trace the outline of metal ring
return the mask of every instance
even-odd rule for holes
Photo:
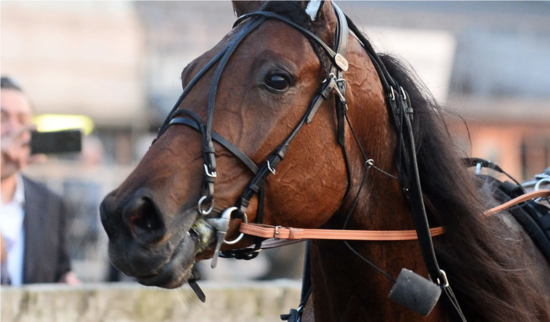
[[[366,160],[365,164],[369,166],[370,167],[374,166],[374,161],[373,159],[370,159]]]
[[[224,243],[232,245],[232,244],[236,244],[238,242],[244,237],[244,233],[240,233],[240,235],[235,239],[231,241],[227,241],[224,237]],[[244,223],[248,223],[247,216],[244,212],[243,217],[244,215],[243,219]],[[232,210],[232,212],[238,208],[234,207],[235,209]]]
[[[534,189],[536,191],[538,191],[540,188],[541,183],[546,182],[550,183],[550,178],[544,178],[540,180],[535,184]]]
[[[204,196],[200,198],[198,202],[198,209],[199,213],[203,215],[207,215],[211,213],[214,207],[214,202],[212,198],[211,202],[211,205],[209,209],[203,211],[202,204],[207,198],[207,196]]]

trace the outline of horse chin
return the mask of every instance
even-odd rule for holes
[[[137,282],[147,286],[155,286],[169,289],[178,287],[184,284],[191,275],[191,271],[195,261],[195,254],[196,244],[195,240],[188,235],[174,251],[170,259],[159,269],[154,274],[143,276],[135,276]]]
[[[155,274],[144,276],[136,276],[136,280],[141,284],[148,286],[155,286],[165,288],[176,288],[184,284],[191,276],[191,272],[196,260],[197,255],[209,250],[210,246],[214,241],[214,229],[203,218],[198,218],[192,226],[184,239],[174,251],[171,257],[162,268],[159,269]]]

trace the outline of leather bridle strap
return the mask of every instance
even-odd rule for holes
[[[283,160],[292,141],[303,126],[305,124],[310,122],[321,104],[328,96],[340,84],[332,79],[327,80],[318,91],[318,95],[314,98],[305,114],[290,134],[268,158],[264,164],[259,168],[258,172],[243,192],[239,200],[239,212],[244,215],[252,197],[259,192],[260,188],[266,179],[271,174],[275,174],[275,170],[279,163]],[[321,46],[330,57],[333,64],[331,71],[336,74],[340,75],[343,69],[347,70],[347,62],[343,56],[347,50],[347,46],[348,28],[341,26],[337,32],[336,51],[333,50],[314,34],[310,31],[283,16],[267,11],[257,11],[239,17],[235,23],[236,25],[249,18],[254,17],[261,17],[278,20],[291,26]],[[340,18],[343,22],[338,25],[345,25],[345,20],[343,13]]]
[[[505,210],[511,207],[529,200],[537,198],[546,198],[550,197],[550,190],[539,190],[524,194],[513,199],[503,204],[488,210],[483,213],[485,216],[489,217],[497,213]]]
[[[505,175],[517,185],[524,193],[526,192],[521,183],[516,180],[516,179],[506,172],[496,164],[486,160],[479,158],[463,158],[462,161],[468,168],[472,167],[476,167],[476,175],[478,170],[477,167],[481,167],[491,169]]]
[[[241,223],[239,230],[242,233],[249,235],[265,238],[287,239],[291,240],[310,239],[337,240],[350,240],[373,241],[395,241],[418,240],[416,230],[383,231],[369,230],[340,230],[318,229],[307,229],[257,224],[253,224]],[[438,236],[444,233],[444,229],[440,227],[430,229],[431,236]]]
[[[351,240],[374,241],[400,241],[417,240],[418,236],[416,230],[400,230],[396,231],[384,230],[343,230],[311,229],[297,228],[248,223],[240,223],[239,232],[249,235],[264,238],[273,238],[281,240],[321,239],[328,240]],[[550,190],[539,190],[522,195],[503,204],[485,211],[483,214],[488,217],[505,210],[511,207],[535,198],[545,198],[550,197]],[[429,229],[431,237],[442,235],[445,232],[443,226]]]
[[[245,154],[236,147],[230,142],[217,133],[212,131],[212,139],[221,145],[242,161],[251,171],[252,173],[257,174],[258,170],[258,166]],[[200,128],[197,124],[197,122],[191,119],[182,117],[174,118],[169,122],[169,125],[179,124],[188,126],[200,132]]]
[[[466,322],[465,317],[447,279],[445,272],[440,267],[436,257],[426,211],[423,200],[423,195],[416,156],[416,151],[413,133],[412,122],[414,110],[411,105],[410,97],[402,87],[393,79],[381,60],[368,41],[350,19],[346,17],[350,29],[362,44],[377,71],[386,95],[386,103],[390,117],[397,135],[398,145],[396,160],[399,180],[404,196],[409,202],[413,220],[418,236],[418,241],[425,264],[431,279],[439,285],[445,295],[443,302],[452,320]]]
[[[285,17],[275,13],[267,11],[257,11],[251,13],[245,14],[239,17],[235,22],[233,26],[234,27],[240,24],[242,21],[254,16],[259,17],[263,17],[275,19],[284,22],[289,25],[290,25],[303,34],[313,40],[321,46],[331,58],[331,60],[334,60],[337,53],[333,50],[312,32],[306,29],[300,25]]]
[[[347,62],[344,56],[347,51],[347,41],[349,34],[344,14],[335,7],[339,20],[335,43],[335,50],[333,50],[314,34],[310,31],[283,16],[267,11],[259,11],[244,15],[238,18],[234,26],[250,18],[265,18],[278,20],[292,26],[308,38],[322,47],[330,57],[332,62],[330,76],[320,87],[315,97],[310,104],[305,114],[285,140],[268,156],[266,161],[260,166],[256,174],[242,193],[238,203],[238,211],[241,215],[245,214],[251,199],[254,195],[258,195],[259,201],[256,222],[263,223],[260,215],[263,211],[264,182],[270,174],[276,174],[276,168],[284,158],[291,142],[306,123],[310,123],[321,105],[334,90],[340,93],[337,105],[339,111],[346,109],[344,96],[345,92],[345,83],[342,72],[348,68]],[[249,248],[221,252],[221,257],[233,257],[241,259],[250,259],[258,255],[258,252],[262,246],[263,239],[257,239],[253,249]],[[349,166],[345,165],[348,175],[348,191],[351,182]],[[339,131],[339,137],[343,136],[343,131]],[[344,125],[340,118],[339,124]],[[344,149],[344,157],[347,159]]]

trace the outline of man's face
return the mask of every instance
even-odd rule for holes
[[[1,123],[0,131],[1,133],[1,180],[9,178],[28,164],[30,151],[29,144],[31,135],[30,132],[34,127],[31,123],[32,111],[30,104],[26,97],[21,92],[10,89],[2,89],[0,95]]]
[[[27,127],[31,124],[32,110],[29,102],[22,92],[11,89],[2,89],[1,92],[0,102],[1,114],[1,137],[3,138],[9,135],[12,135],[23,128]]]

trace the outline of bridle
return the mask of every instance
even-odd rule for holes
[[[394,177],[375,166],[373,160],[368,159],[365,152],[361,146],[347,115],[346,88],[344,73],[349,68],[346,58],[348,37],[350,29],[362,44],[377,71],[385,93],[389,115],[397,134],[398,141],[397,158],[398,179],[405,197],[409,201],[422,254],[431,279],[436,282],[445,295],[443,302],[453,321],[466,321],[448,282],[445,272],[439,268],[435,254],[421,190],[412,129],[413,110],[408,94],[390,75],[381,60],[368,42],[349,18],[333,3],[334,9],[338,19],[334,51],[309,30],[283,16],[262,10],[244,15],[238,18],[235,25],[243,25],[229,44],[223,49],[189,82],[163,124],[155,141],[172,125],[185,125],[201,132],[203,143],[204,170],[202,184],[202,195],[197,204],[198,211],[217,231],[217,242],[211,266],[215,267],[222,243],[235,244],[244,236],[243,232],[234,240],[228,242],[225,238],[231,218],[234,212],[247,224],[246,211],[253,196],[258,195],[257,223],[261,224],[263,220],[264,190],[264,183],[269,174],[276,174],[276,168],[284,158],[291,142],[304,125],[312,122],[322,103],[335,93],[336,111],[338,125],[337,136],[345,159],[348,182],[346,196],[350,190],[351,182],[350,168],[345,145],[345,124],[347,123],[364,157],[366,169],[353,203],[347,215],[346,224],[354,208],[370,168]],[[253,31],[270,18],[286,23],[320,46],[329,57],[332,63],[329,76],[321,85],[306,112],[287,138],[274,150],[259,167],[250,158],[227,140],[212,130],[218,85],[226,64],[241,42]],[[215,151],[213,141],[217,141],[245,164],[254,175],[249,184],[242,193],[236,206],[229,208],[220,217],[208,218],[214,207],[214,184],[217,177]],[[206,123],[193,111],[178,107],[194,85],[217,63],[208,99]],[[256,257],[264,238],[257,238],[254,248],[223,252],[221,256],[248,259]]]
[[[200,214],[207,217],[214,208],[214,184],[217,176],[216,167],[215,152],[213,141],[218,142],[244,163],[254,175],[252,179],[241,195],[236,207],[232,207],[223,212],[222,218],[209,218],[208,222],[218,230],[218,241],[214,255],[212,265],[215,267],[222,243],[233,244],[239,241],[244,235],[243,233],[233,241],[224,240],[233,211],[247,223],[246,211],[253,196],[257,194],[259,199],[256,219],[257,223],[263,223],[264,183],[269,174],[276,174],[276,167],[283,160],[292,141],[304,125],[312,122],[315,115],[324,101],[328,99],[333,91],[337,92],[338,141],[342,148],[347,163],[347,156],[344,144],[344,120],[347,108],[345,97],[345,81],[342,73],[348,69],[348,63],[344,57],[347,51],[348,31],[345,15],[337,8],[338,21],[337,44],[335,52],[313,33],[287,18],[271,12],[263,11],[258,11],[239,17],[234,25],[245,24],[229,44],[216,55],[203,69],[199,71],[186,87],[169,115],[160,130],[156,140],[172,125],[178,124],[188,126],[202,133],[203,143],[204,169],[202,184],[202,196],[199,200],[197,207]],[[259,166],[244,153],[227,140],[212,130],[213,121],[218,84],[226,64],[242,40],[264,22],[269,19],[274,19],[282,21],[292,26],[311,40],[320,45],[333,62],[330,73],[330,77],[322,83],[318,92],[308,108],[305,114],[285,140],[269,155],[263,164]],[[209,96],[206,123],[193,111],[178,108],[184,98],[203,75],[207,73],[216,63],[218,64],[213,79]],[[258,238],[254,249],[247,249],[223,252],[222,256],[243,259],[251,259],[258,255],[263,239]],[[349,167],[347,165],[348,191],[350,186],[351,178]]]

